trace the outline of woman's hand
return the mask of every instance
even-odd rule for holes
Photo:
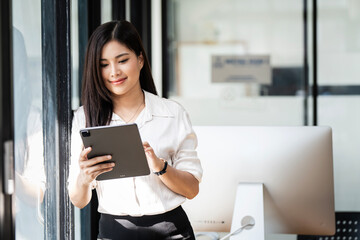
[[[99,175],[105,172],[111,171],[115,165],[113,162],[107,163],[102,163],[111,159],[110,155],[96,157],[89,159],[88,154],[92,151],[91,146],[82,150],[79,160],[80,172],[78,176],[75,184],[69,185],[69,196],[71,201],[76,207],[81,208],[85,207],[89,203],[91,199],[92,194],[91,187],[91,182]]]
[[[199,191],[199,182],[193,175],[188,172],[180,170],[174,168],[169,164],[165,173],[159,176],[159,178],[168,188],[174,192],[186,197],[186,198],[191,199],[197,195]],[[143,144],[148,163],[150,168],[153,172],[157,172],[161,171],[164,167],[164,161],[157,157],[149,143],[145,142]]]
[[[115,165],[116,164],[112,162],[108,163],[104,163],[102,162],[107,161],[112,158],[111,155],[108,155],[96,157],[89,159],[88,156],[92,149],[93,148],[89,147],[83,150],[80,155],[79,161],[80,171],[79,179],[82,184],[86,185],[90,185],[91,182],[99,175],[103,173],[111,171]]]
[[[158,158],[154,152],[153,148],[150,146],[148,142],[144,142],[143,145],[146,156],[150,170],[153,172],[158,172],[162,170],[164,166],[164,161]]]

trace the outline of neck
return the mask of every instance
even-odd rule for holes
[[[138,91],[134,91],[130,94],[123,95],[116,98],[116,100],[113,100],[113,112],[119,116],[127,123],[134,122],[138,115],[144,107],[145,103],[144,94],[140,87]]]
[[[113,105],[113,110],[115,113],[120,110],[130,110],[137,107],[143,102],[144,102],[144,94],[140,87],[139,90],[135,91],[133,91],[130,93],[125,94],[112,99]]]

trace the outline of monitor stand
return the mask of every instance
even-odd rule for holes
[[[264,204],[263,183],[239,183],[237,187],[237,191],[234,206],[234,210],[230,234],[229,233],[230,240],[265,240],[264,219]]]

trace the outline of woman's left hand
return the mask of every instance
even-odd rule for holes
[[[157,172],[161,171],[164,167],[164,161],[157,157],[153,149],[148,142],[143,142],[143,145],[146,156],[149,166],[150,170],[153,172]]]

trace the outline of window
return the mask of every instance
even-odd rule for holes
[[[43,114],[42,97],[42,56],[41,33],[41,1],[28,1],[12,0],[12,6],[13,16],[12,20],[13,26],[12,31],[13,55],[14,121],[14,149],[16,194],[15,201],[15,235],[16,239],[27,239],[29,235],[36,239],[44,239],[44,196],[46,191],[49,191],[46,186],[46,179],[44,159],[43,138],[43,123],[42,118]]]

